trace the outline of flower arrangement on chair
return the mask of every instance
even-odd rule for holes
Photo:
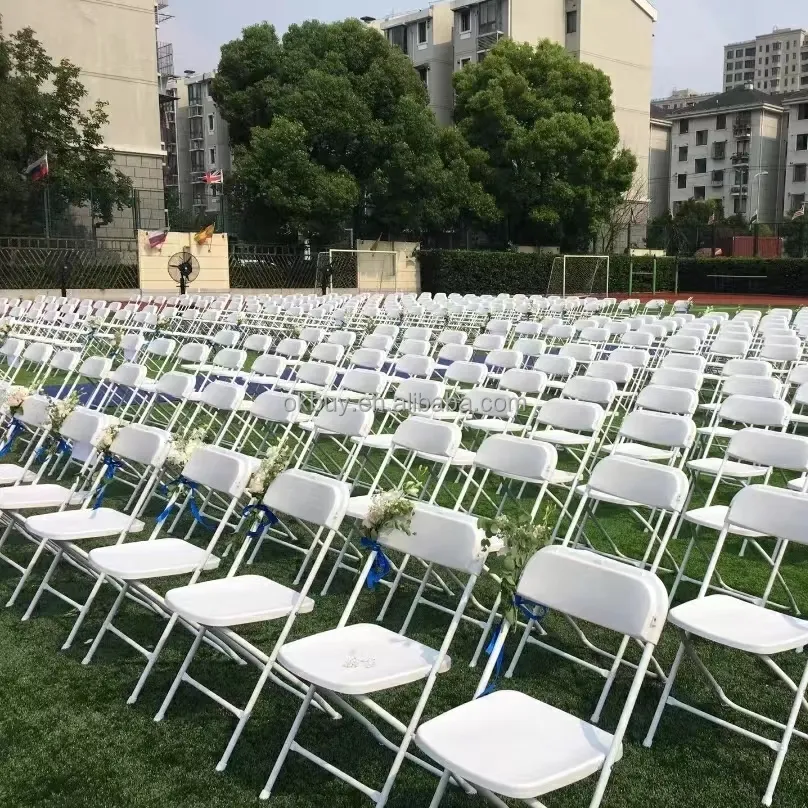
[[[25,386],[14,385],[4,389],[0,394],[0,409],[6,410],[12,417],[11,422],[11,430],[8,439],[0,448],[0,457],[4,457],[12,450],[15,440],[25,430],[25,426],[17,417],[21,411],[25,400],[31,395],[31,391]]]
[[[9,337],[12,330],[14,326],[14,319],[7,317],[0,320],[0,338],[5,338]]]
[[[257,515],[257,520],[253,525],[248,534],[250,539],[258,539],[267,528],[277,523],[278,519],[275,515],[262,501],[264,496],[272,483],[281,473],[287,469],[292,453],[291,448],[279,443],[267,449],[266,455],[261,461],[259,468],[252,474],[246,490],[253,498],[252,502],[245,508],[242,515],[248,517],[253,514]]]

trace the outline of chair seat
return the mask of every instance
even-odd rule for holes
[[[770,655],[796,649],[808,644],[808,621],[784,614],[726,595],[717,594],[690,601],[672,609],[669,614],[669,622],[690,633],[723,645],[754,654]]]
[[[591,436],[583,435],[576,433],[563,430],[553,429],[547,429],[534,432],[529,436],[535,439],[565,446],[583,446],[588,445],[591,441]]]
[[[724,464],[722,472],[723,476],[739,478],[743,479],[755,477],[764,476],[769,470],[765,467],[758,467],[734,461],[728,461]],[[716,475],[721,468],[723,459],[719,457],[711,457],[690,461],[686,464],[691,470],[712,475]]]
[[[387,450],[392,445],[393,433],[388,433],[384,434],[378,434],[370,435],[364,438],[353,436],[351,437],[351,441],[355,443],[362,442],[364,447],[369,448]],[[326,431],[324,434],[328,434]]]
[[[130,528],[131,516],[110,508],[101,507],[95,510],[90,509],[56,512],[32,516],[25,520],[26,529],[33,534],[54,541],[69,542],[95,538],[116,537],[129,527],[129,532],[137,533],[144,529],[144,522],[134,519]]]
[[[280,652],[279,661],[282,666],[303,680],[332,691],[348,695],[368,694],[416,682],[427,677],[439,652],[414,640],[402,636],[376,624],[356,624],[313,635],[284,645]],[[452,663],[446,656],[441,665],[440,673],[447,671]]]
[[[716,426],[711,427],[700,427],[696,430],[699,435],[712,436],[720,438],[731,438],[739,431],[728,427]]]
[[[559,469],[555,469],[550,476],[550,485],[567,485],[575,479],[576,472],[567,471]]]
[[[166,596],[166,603],[171,609],[187,619],[205,626],[222,627],[267,621],[287,616],[300,599],[299,592],[259,575],[243,575],[203,582],[170,590]],[[298,613],[310,613],[316,604],[309,598],[304,598]]]
[[[691,510],[686,512],[683,517],[688,522],[713,530],[720,531],[723,527],[728,511],[728,506],[720,505],[715,505]],[[730,535],[741,536],[748,538],[760,538],[766,535],[739,527],[733,527],[729,530]]]
[[[90,560],[96,568],[121,580],[142,580],[191,573],[205,560],[206,552],[190,543],[177,538],[166,538],[149,541],[131,542],[113,546],[93,549],[89,554]],[[216,569],[220,562],[216,556],[211,555],[204,564],[204,570]]]
[[[787,485],[789,489],[798,491],[802,491],[806,484],[806,480],[805,476],[789,481]]]
[[[357,496],[350,497],[346,512],[346,516],[357,519],[364,519],[369,510],[372,499],[372,495]]]
[[[586,485],[577,485],[576,492],[579,496],[583,496],[585,492],[589,494],[590,499],[595,501],[618,505],[625,507],[639,508],[644,506],[636,502],[608,493],[590,489],[588,491]]]
[[[465,420],[462,427],[469,428],[496,434],[501,434],[524,431],[525,424],[509,422],[495,418],[487,419],[483,418]]]
[[[13,511],[44,508],[57,508],[66,503],[77,506],[84,502],[85,494],[81,492],[77,492],[71,496],[70,488],[55,484],[36,484],[15,486],[0,490],[0,510],[7,511]]]
[[[602,766],[613,740],[613,735],[581,719],[520,692],[504,690],[466,703],[422,724],[416,735],[416,744],[432,759],[469,782],[506,797],[517,799],[531,799],[574,783],[597,772]],[[622,757],[622,747],[617,758]]]
[[[25,471],[23,467],[12,463],[0,464],[0,486],[5,485],[12,485],[20,481],[27,483],[33,482],[36,475],[30,471]]]
[[[603,446],[603,452],[607,454],[613,452],[618,455],[649,461],[662,461],[669,460],[674,454],[673,450],[641,444],[627,442],[615,446]]]

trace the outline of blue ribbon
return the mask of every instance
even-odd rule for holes
[[[63,454],[67,455],[71,454],[71,448],[69,443],[65,439],[60,437],[56,445],[54,452],[56,454]],[[48,449],[52,444],[52,439],[49,439],[45,444],[38,449],[35,456],[36,460],[43,462],[51,455],[48,451]]]
[[[189,507],[192,515],[196,522],[208,530],[214,530],[215,526],[206,522],[199,509],[196,499],[198,484],[180,475],[174,480],[165,485],[161,486],[161,492],[167,495],[172,487],[186,486],[190,491],[190,498]],[[178,502],[169,503],[157,518],[157,523],[162,524],[168,517]]]
[[[521,615],[529,621],[535,621],[540,624],[546,617],[549,612],[547,607],[532,602],[515,594],[513,604]],[[496,689],[504,662],[504,643],[495,662],[493,676],[481,696],[489,695]],[[489,657],[493,654],[504,623],[500,622],[484,650]],[[534,615],[534,609],[538,608],[538,612]]]
[[[367,588],[372,590],[376,588],[377,584],[390,572],[392,564],[385,554],[381,545],[376,541],[369,538],[362,538],[360,542],[361,547],[370,551],[375,551],[376,555],[366,580],[366,584]]]
[[[93,506],[93,510],[99,509],[102,505],[106,489],[109,483],[114,477],[116,470],[123,467],[123,463],[111,454],[105,453],[103,458],[103,462],[106,467],[103,479],[104,481],[96,495]]]
[[[245,507],[241,515],[246,518],[252,513],[257,513],[261,516],[258,523],[248,534],[248,538],[253,539],[259,538],[267,528],[272,526],[279,521],[278,517],[263,503],[256,503]]]
[[[12,418],[11,425],[11,432],[8,440],[0,449],[0,457],[3,457],[9,454],[12,449],[17,437],[25,431],[25,426],[18,418]]]

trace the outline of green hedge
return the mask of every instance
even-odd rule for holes
[[[555,256],[549,254],[452,250],[429,250],[419,253],[422,290],[429,292],[491,294],[507,293],[546,294]],[[656,292],[671,294],[677,291],[711,293],[718,292],[808,296],[808,260],[785,258],[773,259],[751,258],[687,258],[664,257],[656,259]],[[616,255],[610,258],[609,293],[626,294],[629,290],[630,267],[634,265],[633,293],[651,293],[654,258]],[[605,273],[600,273],[591,292],[602,294],[605,290]],[[757,280],[744,280],[710,277],[715,275],[734,276],[766,276]]]
[[[546,294],[555,256],[545,253],[527,253],[448,250],[430,250],[419,253],[422,290],[429,292],[491,294],[507,293]],[[631,257],[617,254],[610,258],[609,293],[628,293]],[[657,291],[672,291],[675,287],[676,259],[672,258],[657,259]],[[635,272],[652,273],[654,261],[651,257],[633,258]],[[635,291],[651,291],[652,277],[635,277]],[[599,272],[592,293],[605,293],[605,272]]]

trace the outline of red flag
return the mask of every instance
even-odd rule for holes
[[[203,181],[208,184],[223,184],[223,173],[221,169],[216,171],[208,172],[203,176]]]
[[[43,157],[28,166],[25,170],[25,174],[31,177],[32,180],[37,181],[44,179],[49,173],[48,155],[46,153]]]
[[[167,231],[152,231],[147,233],[148,244],[150,248],[156,248],[161,246],[167,240]]]

